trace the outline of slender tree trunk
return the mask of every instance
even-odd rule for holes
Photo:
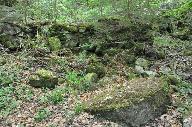
[[[53,12],[54,16],[54,21],[56,24],[57,16],[58,16],[57,9],[57,2],[59,1],[55,0],[54,1],[54,14]]]
[[[127,13],[126,11],[128,19],[131,19],[131,0],[126,0],[127,4]]]
[[[100,0],[99,11],[100,9],[100,16],[103,17],[103,4],[105,3],[101,2],[104,0]]]
[[[117,11],[116,4],[116,0],[112,0],[111,3],[112,1],[112,7],[114,12],[116,13]]]

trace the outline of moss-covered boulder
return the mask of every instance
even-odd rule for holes
[[[88,100],[84,100],[85,111],[90,112],[94,114],[98,114],[101,117],[111,120],[115,122],[127,124],[125,125],[130,126],[139,126],[144,124],[150,120],[162,114],[166,111],[167,107],[170,103],[170,100],[168,94],[168,88],[165,82],[158,78],[140,78],[138,79],[134,79],[128,82],[128,83],[125,81],[120,84],[116,82],[111,82],[109,81],[107,86],[102,88],[102,89],[96,91],[90,95],[88,96]]]
[[[48,70],[40,69],[36,71],[35,74],[31,75],[29,78],[29,84],[34,87],[40,88],[44,87],[49,88],[55,88],[55,87],[58,83],[58,77],[53,74],[54,73]]]
[[[90,73],[86,74],[84,78],[86,82],[92,83],[97,81],[98,77],[96,73]]]
[[[86,72],[89,73],[95,73],[99,76],[97,77],[100,78],[104,77],[106,73],[106,69],[105,68],[102,64],[97,63],[93,63],[95,64],[88,65],[86,69]]]
[[[148,69],[150,63],[149,62],[149,61],[143,58],[138,58],[135,62],[136,65],[144,68],[144,69]]]

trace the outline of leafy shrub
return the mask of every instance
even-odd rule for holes
[[[74,108],[75,114],[81,114],[79,113],[83,112],[84,108],[83,104],[79,102],[77,103],[76,104]]]
[[[87,58],[86,53],[86,51],[82,51],[84,52],[79,53],[79,55],[75,57],[76,61],[79,63],[86,63]]]
[[[1,84],[0,88],[2,86],[7,86],[12,83],[13,83],[13,77],[11,76],[6,75],[8,74],[2,73],[0,75],[0,86]]]
[[[77,87],[82,84],[82,83],[84,79],[83,77],[79,76],[77,72],[73,71],[72,72],[68,72],[66,76],[66,80],[68,81],[69,85],[73,87]]]
[[[81,75],[74,71],[71,72],[68,72],[66,76],[67,84],[68,82],[69,87],[71,87],[75,89],[77,89],[83,91],[89,90],[87,89],[90,87],[90,83],[85,80],[84,76]]]
[[[36,121],[40,122],[45,119],[51,115],[51,113],[48,109],[44,108],[46,109],[42,109],[38,110],[34,117],[35,121]]]
[[[58,103],[63,101],[64,100],[65,90],[60,89],[62,90],[58,89],[55,89],[57,90],[52,91],[50,95],[49,93],[48,100],[49,100],[54,104],[58,104]]]
[[[39,98],[39,102],[42,103],[46,103],[57,104],[63,101],[64,101],[66,93],[68,90],[67,88],[57,88],[55,89],[49,93],[48,93],[43,96]]]
[[[172,16],[178,18],[185,14],[187,12],[192,9],[192,1],[187,1],[189,2],[186,2],[182,4],[181,5],[181,6],[175,9],[170,10],[165,13],[165,15]]]
[[[61,43],[59,39],[55,37],[50,37],[48,41],[49,41],[49,46],[51,51],[58,51],[61,47]]]
[[[183,81],[179,81],[181,82],[177,84],[177,88],[180,93],[183,94],[192,94],[192,83],[190,83]]]

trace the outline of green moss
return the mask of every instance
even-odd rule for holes
[[[52,30],[56,32],[58,31],[56,30],[61,30],[62,29],[66,31],[74,33],[81,32],[85,32],[87,30],[93,29],[93,26],[89,24],[82,24],[78,25],[80,24],[76,25],[78,24],[74,24],[60,23],[56,23],[58,24],[54,24],[52,27]]]
[[[65,83],[65,79],[63,78],[58,78],[59,85],[60,84],[64,84]]]
[[[48,39],[50,50],[53,51],[59,51],[57,50],[61,49],[61,43],[59,39],[55,37],[51,37]]]
[[[30,80],[39,80],[40,79],[39,76],[35,75],[31,75],[29,79]]]
[[[44,87],[51,88],[55,88],[55,87],[58,83],[58,78],[53,74],[54,73],[48,70],[40,69],[36,71],[35,74],[31,75],[29,78],[29,84],[34,87],[40,87],[38,88]]]
[[[166,36],[157,36],[155,37],[154,38],[154,45],[161,47],[162,46],[166,46],[173,47],[177,45],[178,43],[178,41],[171,38],[172,37]]]
[[[89,73],[96,73],[100,79],[101,78],[104,77],[106,73],[106,69],[105,68],[102,64],[97,63],[93,63],[95,64],[90,65],[86,68],[86,72]]]
[[[183,54],[186,56],[192,56],[192,51],[190,50],[185,50]]]
[[[147,79],[142,78],[140,79],[135,79],[130,81],[128,86],[126,85],[119,85],[115,83],[113,84],[110,83],[112,87],[108,88],[106,87],[92,95],[89,100],[85,102],[86,108],[86,110],[97,111],[106,110],[110,110],[122,108],[131,106],[151,97],[156,95],[159,92],[164,92],[164,84],[161,80],[157,78],[153,78]],[[157,101],[156,99],[154,104],[158,107],[158,99]],[[165,94],[166,96],[166,91]]]
[[[86,82],[87,82],[91,83],[96,82],[98,77],[96,73],[88,73],[84,78]]]
[[[40,69],[36,71],[36,74],[40,77],[50,79],[48,78],[53,78],[54,77],[53,72],[52,72],[48,70]]]
[[[74,32],[78,32],[78,29],[76,25],[69,25],[65,26],[65,28],[67,31]]]
[[[168,75],[167,77],[167,81],[169,84],[176,85],[180,83],[181,81],[181,79],[176,75]]]

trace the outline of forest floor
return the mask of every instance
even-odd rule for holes
[[[31,50],[29,51],[23,51],[15,53],[6,53],[3,48],[0,55],[0,74],[3,78],[0,80],[4,82],[4,85],[9,84],[13,84],[6,87],[2,87],[0,90],[0,111],[0,126],[3,127],[43,127],[57,127],[55,126],[64,127],[105,127],[109,126],[113,127],[124,126],[113,122],[99,118],[83,111],[80,102],[82,91],[76,90],[67,86],[66,79],[62,80],[63,75],[71,75],[72,73],[65,74],[60,70],[70,70],[79,72],[91,59],[95,59],[101,62],[103,58],[96,56],[87,56],[82,52],[74,54],[69,50],[65,50],[64,56],[54,54],[56,53],[45,54],[38,56],[36,51]],[[188,123],[192,122],[192,89],[181,85],[182,86],[176,86],[172,86],[173,91],[170,96],[173,104],[169,108],[167,113],[157,118],[144,126],[147,127],[182,127]],[[157,66],[164,68],[165,72],[170,70],[175,72],[187,82],[191,83],[192,63],[192,55],[184,55],[184,51],[186,47],[190,47],[192,43],[185,43],[181,49],[181,45],[171,46],[157,45],[156,49],[163,48],[167,51],[165,59],[157,60],[152,60],[152,64],[150,70],[154,71],[154,67]],[[30,75],[34,73],[37,68],[45,68],[57,73],[60,78],[59,85],[54,89],[49,89],[35,88],[29,85],[28,82]],[[115,66],[116,74],[123,76],[126,76],[126,70],[131,68],[128,68],[119,61],[117,56],[113,56],[112,60],[113,60]],[[166,68],[169,64],[174,64],[173,68]],[[78,78],[73,75],[76,81]]]

